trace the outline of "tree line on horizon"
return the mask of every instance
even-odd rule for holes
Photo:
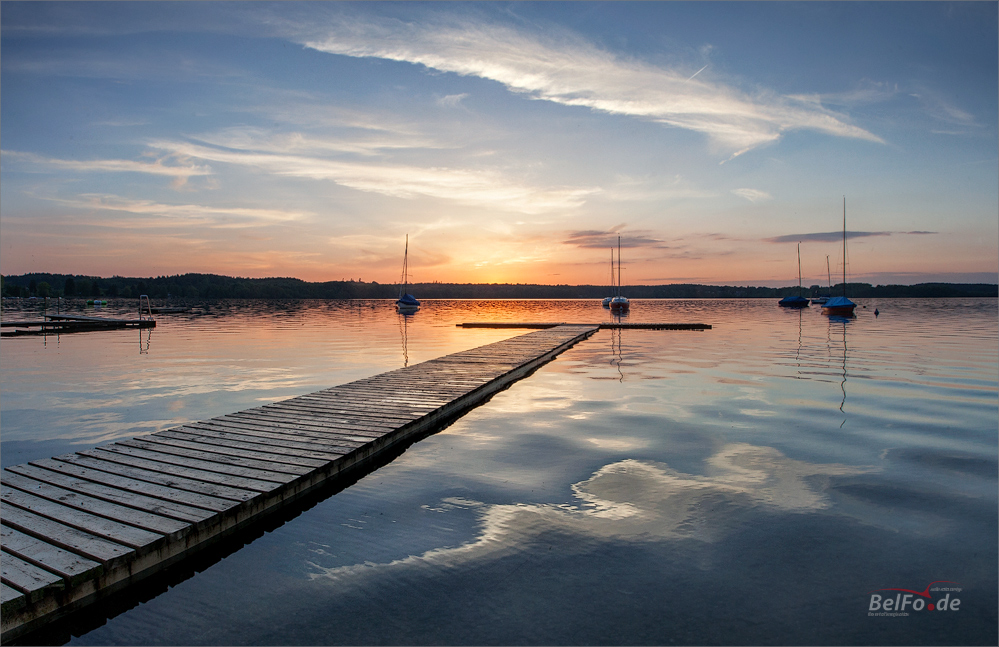
[[[158,299],[386,299],[399,297],[397,285],[355,281],[309,282],[294,278],[244,278],[207,274],[189,274],[143,278],[114,276],[109,278],[92,276],[43,273],[0,276],[0,292],[4,297],[123,298],[138,298],[141,294]],[[541,299],[603,298],[609,294],[610,286],[601,285],[485,284],[415,283],[408,290],[422,299]],[[798,286],[779,287],[721,286],[693,284],[625,285],[623,289],[629,298],[777,298],[799,294]],[[999,284],[926,283],[911,285],[874,285],[859,283],[846,283],[846,294],[858,298],[999,297]],[[802,289],[803,296],[815,296],[828,292],[828,288],[813,285]],[[843,284],[832,287],[832,295],[843,293]]]

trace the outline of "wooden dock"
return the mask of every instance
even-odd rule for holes
[[[47,334],[58,334],[75,332],[128,328],[148,328],[155,327],[156,323],[152,318],[141,319],[114,319],[110,318],[74,315],[45,315],[45,319],[41,320],[6,321],[0,322],[0,336],[13,336]]]
[[[0,479],[0,525],[2,617],[2,641],[7,642],[139,581],[275,513],[317,488],[353,476],[394,447],[440,427],[597,331],[599,326],[563,324],[299,397],[125,441],[7,468]]]
[[[467,322],[456,324],[457,327],[472,328],[519,329],[547,329],[562,325],[575,326],[594,326],[600,329],[635,329],[658,330],[708,330],[712,328],[710,324],[694,323],[652,323],[610,322],[578,324],[543,322],[526,323],[522,322]]]

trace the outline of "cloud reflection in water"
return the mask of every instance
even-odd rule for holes
[[[733,442],[723,446],[706,461],[704,475],[684,473],[658,462],[626,459],[603,466],[587,480],[571,485],[579,504],[489,504],[458,498],[445,499],[438,511],[478,507],[482,525],[475,539],[455,547],[442,547],[387,563],[368,563],[329,568],[310,562],[310,579],[325,577],[338,580],[376,569],[411,566],[452,567],[474,559],[497,558],[516,551],[543,534],[555,533],[601,541],[655,542],[680,539],[714,542],[739,525],[755,507],[783,513],[805,513],[830,507],[826,491],[829,476],[853,475],[875,471],[871,468],[832,464],[815,464],[789,458],[774,448]],[[563,550],[582,550],[589,542],[567,542]]]

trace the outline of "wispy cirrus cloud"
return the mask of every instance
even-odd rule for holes
[[[185,180],[191,177],[212,175],[211,167],[180,161],[174,156],[167,156],[152,162],[116,159],[90,160],[71,160],[46,157],[32,153],[15,151],[1,151],[0,155],[8,159],[12,159],[50,169],[67,170],[87,172],[123,172],[159,175]]]
[[[752,95],[705,77],[709,74],[657,66],[602,50],[571,32],[532,34],[509,27],[441,16],[415,22],[340,16],[319,26],[285,26],[294,40],[319,51],[345,56],[378,58],[422,65],[430,69],[497,81],[513,92],[554,103],[639,118],[702,133],[735,156],[778,139],[783,133],[795,130],[810,130],[838,136],[883,143],[882,138],[849,123],[846,117],[816,104],[797,101],[764,90]]]
[[[664,241],[645,233],[633,232],[627,234],[619,233],[623,226],[623,224],[608,231],[584,230],[570,232],[563,242],[564,244],[587,249],[605,249],[618,246],[618,237],[620,234],[620,246],[624,248],[668,248]]]
[[[338,136],[329,134],[320,135],[301,131],[285,133],[275,133],[262,128],[240,127],[229,128],[197,138],[201,143],[220,148],[263,151],[271,153],[287,153],[299,155],[357,155],[367,157],[382,155],[396,151],[431,150],[447,149],[456,147],[415,133],[355,127],[345,129],[351,131]]]
[[[149,227],[177,226],[180,221],[187,225],[200,225],[217,228],[236,228],[270,224],[277,224],[306,219],[315,215],[308,212],[300,211],[243,207],[226,207],[198,204],[166,204],[149,200],[133,199],[107,194],[82,194],[73,199],[45,198],[62,205],[94,212],[107,211],[122,212],[139,216],[141,220],[134,221],[133,225]]]
[[[764,242],[777,243],[800,242],[812,241],[817,242],[831,242],[842,241],[844,234],[841,230],[832,232],[808,233],[781,236],[763,239]],[[922,231],[896,232],[883,231],[846,231],[846,238],[860,238],[865,237],[888,236],[900,234],[908,235],[912,234],[919,235],[928,235],[935,234],[938,232]]]
[[[600,191],[594,187],[536,187],[508,176],[497,170],[437,167],[423,167],[374,161],[369,162],[267,150],[210,146],[199,142],[162,140],[149,143],[151,147],[175,155],[216,162],[257,168],[272,175],[332,181],[348,188],[404,199],[427,197],[451,200],[465,204],[531,214],[571,209],[581,206],[587,197]]]
[[[437,100],[437,104],[443,107],[453,108],[459,106],[463,100],[469,96],[468,93],[461,93],[459,94],[449,95],[442,97]]]
[[[772,196],[768,192],[750,188],[741,188],[732,190],[732,193],[753,203],[764,201],[773,200]]]

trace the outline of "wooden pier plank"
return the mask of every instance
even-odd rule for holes
[[[302,474],[308,473],[344,455],[347,452],[333,453],[289,449],[277,444],[255,443],[244,440],[213,437],[207,431],[203,436],[184,431],[172,431],[159,432],[148,439],[154,443],[183,448],[196,448],[214,451],[224,455],[230,455],[243,461],[252,461],[270,465],[272,470]]]
[[[0,498],[6,506],[11,505],[85,532],[134,548],[141,548],[162,538],[163,534],[152,532],[110,519],[67,506],[5,486],[0,491]]]
[[[223,419],[213,419],[209,422],[251,426],[258,428],[266,428],[281,429],[287,431],[296,431],[322,433],[327,432],[333,434],[338,433],[365,436],[372,440],[384,436],[387,430],[336,424],[316,424],[310,421],[302,420],[297,421],[287,420],[268,419],[261,417],[227,417]]]
[[[147,511],[157,515],[190,523],[201,521],[213,515],[213,512],[188,505],[180,504],[170,500],[160,499],[131,491],[84,480],[29,464],[9,467],[8,472],[20,475],[76,493],[85,495],[138,510]],[[149,484],[142,484],[142,490],[149,491]]]
[[[333,446],[353,447],[353,443],[365,444],[375,439],[379,438],[384,434],[373,434],[331,429],[327,430],[306,430],[293,428],[288,425],[265,425],[242,422],[227,421],[223,423],[212,421],[191,423],[177,429],[208,430],[238,434],[271,434],[304,439],[320,443],[329,443]]]
[[[24,608],[27,604],[27,600],[24,593],[0,581],[0,614],[14,613]]]
[[[167,471],[154,470],[138,465],[107,459],[102,454],[90,455],[82,452],[75,455],[66,455],[57,457],[60,461],[135,479],[176,489],[220,499],[227,499],[233,502],[247,501],[257,495],[256,491],[203,480],[184,477],[166,467]]]
[[[305,416],[296,416],[281,413],[256,411],[243,412],[238,415],[226,416],[226,419],[234,419],[258,422],[285,423],[293,423],[321,429],[354,429],[376,433],[386,433],[393,430],[399,426],[386,422],[381,424],[374,422],[361,424],[344,420],[325,421],[317,417]]]
[[[51,459],[44,459],[27,464],[31,466],[41,468],[54,474],[75,477],[85,483],[91,483],[99,487],[105,487],[115,492],[120,492],[123,497],[148,495],[156,500],[150,510],[156,511],[155,505],[180,505],[184,509],[194,510],[209,515],[229,509],[235,504],[232,500],[186,490],[120,475],[74,463]],[[13,471],[22,466],[13,466],[7,470]],[[200,517],[191,519],[192,522],[200,520]]]
[[[195,439],[175,438],[166,431],[129,441],[121,441],[115,444],[207,461],[212,463],[254,470],[254,474],[246,473],[248,477],[272,480],[271,476],[277,476],[282,483],[288,480],[285,475],[302,475],[324,465],[326,461],[319,459],[286,457],[281,455],[272,455],[259,451],[247,451],[219,444],[213,444]],[[234,473],[226,466],[225,473]]]
[[[3,506],[3,524],[38,537],[45,537],[45,541],[65,549],[106,565],[115,560],[134,552],[131,548],[95,535],[41,516],[33,514],[15,506]]]
[[[253,477],[255,470],[237,467],[165,453],[148,451],[116,443],[95,449],[80,452],[81,455],[100,458],[153,471],[160,471],[210,483],[257,492],[266,492],[283,483],[294,479],[294,475],[266,472],[267,479]]]
[[[173,430],[157,433],[156,438],[170,438],[180,440],[190,440],[210,444],[219,444],[223,446],[259,452],[263,455],[280,457],[274,460],[283,460],[285,456],[318,459],[329,461],[338,459],[364,443],[354,443],[355,447],[350,448],[342,447],[343,451],[332,451],[331,446],[292,440],[288,437],[280,438],[237,434],[207,430],[194,430],[186,427],[182,430]]]
[[[119,521],[150,531],[165,534],[171,534],[186,528],[189,524],[178,520],[160,516],[153,513],[123,506],[100,499],[94,498],[31,479],[14,473],[4,474],[3,485],[8,486],[54,503]]]
[[[98,562],[84,557],[12,528],[1,526],[0,532],[3,542],[3,550],[12,554],[25,561],[30,561],[60,576],[70,585],[75,585],[89,578],[99,575],[104,567]]]
[[[59,576],[4,551],[0,559],[0,580],[27,596],[28,601],[33,602],[38,600],[50,592],[63,590],[66,586],[66,582]]]

